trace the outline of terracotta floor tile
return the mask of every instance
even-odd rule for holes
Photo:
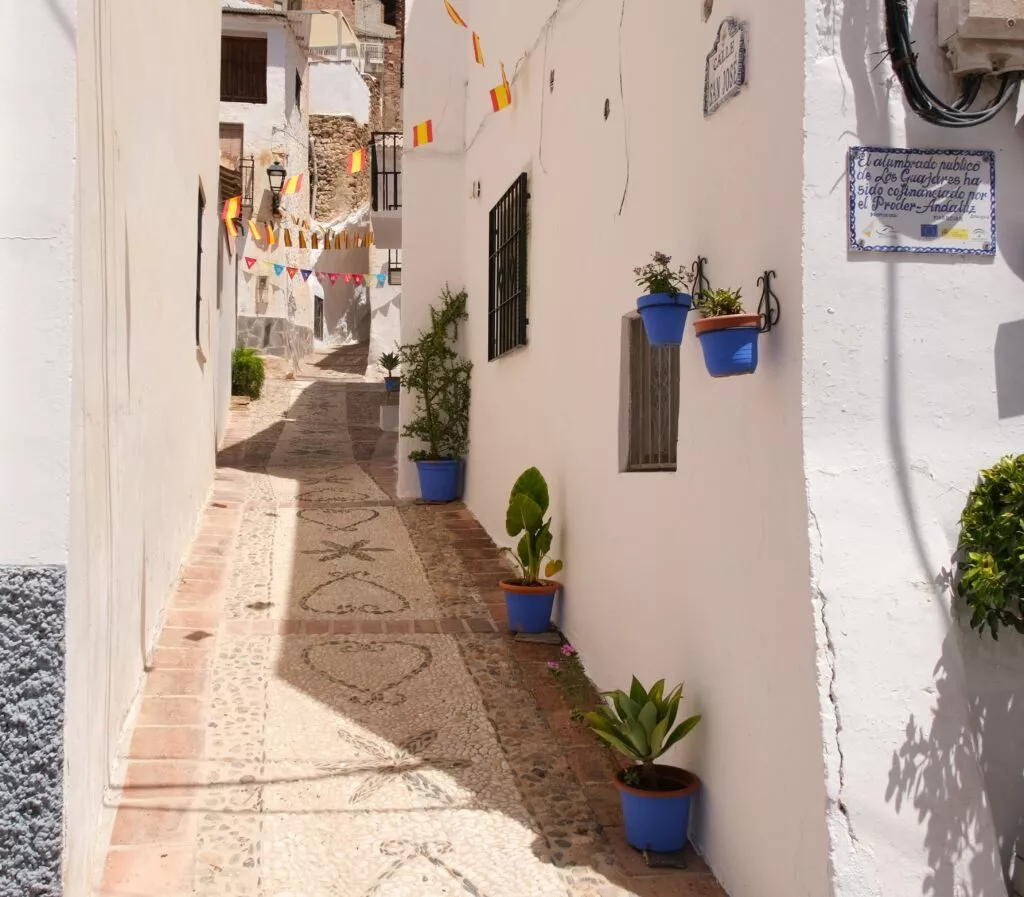
[[[171,727],[143,726],[136,729],[132,739],[129,756],[135,759],[197,759],[202,755],[205,733],[203,728],[175,726]]]
[[[201,695],[205,689],[208,678],[208,672],[202,669],[166,670],[158,669],[150,672],[146,677],[145,694],[152,695],[176,696],[181,695]]]
[[[193,847],[143,847],[111,850],[108,854],[104,870],[101,897],[164,897],[168,897],[191,892],[193,868]]]
[[[122,806],[117,813],[111,837],[111,845],[116,846],[158,844],[164,845],[178,843],[191,844],[195,834],[196,822],[194,814],[186,811]]]
[[[203,724],[205,715],[205,703],[200,697],[184,696],[167,697],[163,696],[150,696],[143,699],[137,720],[137,725],[144,726],[199,726]]]

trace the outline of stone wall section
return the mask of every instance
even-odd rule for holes
[[[310,131],[314,138],[317,168],[317,190],[314,214],[318,221],[326,222],[346,213],[369,201],[370,195],[369,165],[357,175],[348,175],[347,170],[348,157],[355,150],[368,147],[372,130],[371,124],[361,125],[349,116],[332,116],[310,115]]]
[[[297,367],[303,358],[311,353],[314,347],[313,329],[295,323],[285,318],[277,317],[238,315],[236,346],[254,348],[262,354],[285,358]]]

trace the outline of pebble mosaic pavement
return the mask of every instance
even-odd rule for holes
[[[610,782],[618,761],[575,723],[545,664],[559,654],[556,646],[516,643],[504,631],[504,605],[496,583],[505,570],[489,537],[462,506],[434,507],[395,500],[395,437],[377,429],[381,387],[346,373],[327,356],[303,367],[297,380],[268,380],[261,400],[233,409],[214,487],[162,630],[111,793],[111,842],[95,897],[228,897],[467,897],[724,897],[712,874],[694,853],[685,871],[652,869],[624,841],[616,794]]]

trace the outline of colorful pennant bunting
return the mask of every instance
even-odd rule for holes
[[[324,272],[317,272],[317,277],[320,282],[323,283],[327,276]]]
[[[277,240],[276,239],[273,227],[270,223],[267,223],[266,228],[266,234],[267,238],[266,241],[268,246],[276,245]]]
[[[296,267],[292,267],[290,266],[286,268],[290,279],[294,279],[295,275],[297,274],[299,269]]]
[[[348,158],[347,169],[348,174],[355,174],[361,172],[365,167],[367,151],[364,149],[355,150]]]
[[[429,119],[414,126],[413,134],[413,144],[414,148],[434,142],[432,120]]]
[[[359,274],[354,274],[353,277],[355,281],[356,284],[360,284],[361,285],[363,281],[363,275]]]
[[[352,275],[348,273],[346,273],[343,275],[345,283],[347,283],[351,282]]]
[[[463,27],[467,27],[466,23],[448,0],[444,0],[444,4],[447,12],[454,24]]]
[[[293,195],[299,192],[302,186],[304,175],[300,173],[289,177],[286,181],[281,191],[282,195]]]
[[[376,280],[378,287],[384,287],[386,279],[386,274],[382,273],[376,273]]]
[[[273,267],[275,275],[279,276],[283,273],[285,269],[285,265],[274,263]]]
[[[339,277],[339,274],[334,272],[329,272],[327,276],[331,285],[335,285]]]
[[[485,64],[479,35],[475,31],[472,34],[472,39],[474,58],[477,64],[484,66]]]
[[[245,261],[247,265],[248,269],[252,269],[256,263],[258,259],[250,257],[245,257]]]
[[[311,269],[301,269],[300,273],[301,273],[303,280],[307,282],[312,273],[313,273]]]

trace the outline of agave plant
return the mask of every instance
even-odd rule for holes
[[[380,367],[387,372],[388,377],[393,377],[395,369],[399,367],[401,363],[400,356],[394,352],[386,352],[381,354],[379,361]]]
[[[694,299],[694,308],[701,312],[704,317],[709,318],[731,315],[739,315],[744,313],[741,294],[741,290],[721,289],[705,289]]]
[[[660,680],[647,691],[634,675],[629,693],[620,690],[604,693],[611,701],[611,705],[603,705],[595,711],[585,714],[586,719],[595,733],[622,754],[638,763],[641,767],[639,780],[645,789],[657,791],[658,781],[655,761],[694,729],[702,719],[698,714],[676,724],[680,701],[683,696],[683,684],[678,685],[665,697],[665,679]]]
[[[549,505],[549,495],[547,483],[538,469],[534,467],[525,471],[516,481],[511,491],[506,519],[506,530],[510,537],[522,536],[514,552],[508,548],[503,549],[518,565],[522,574],[520,584],[528,586],[540,584],[540,567],[552,548],[551,517],[544,521]],[[563,569],[562,561],[550,559],[545,568],[545,576],[551,578]]]

